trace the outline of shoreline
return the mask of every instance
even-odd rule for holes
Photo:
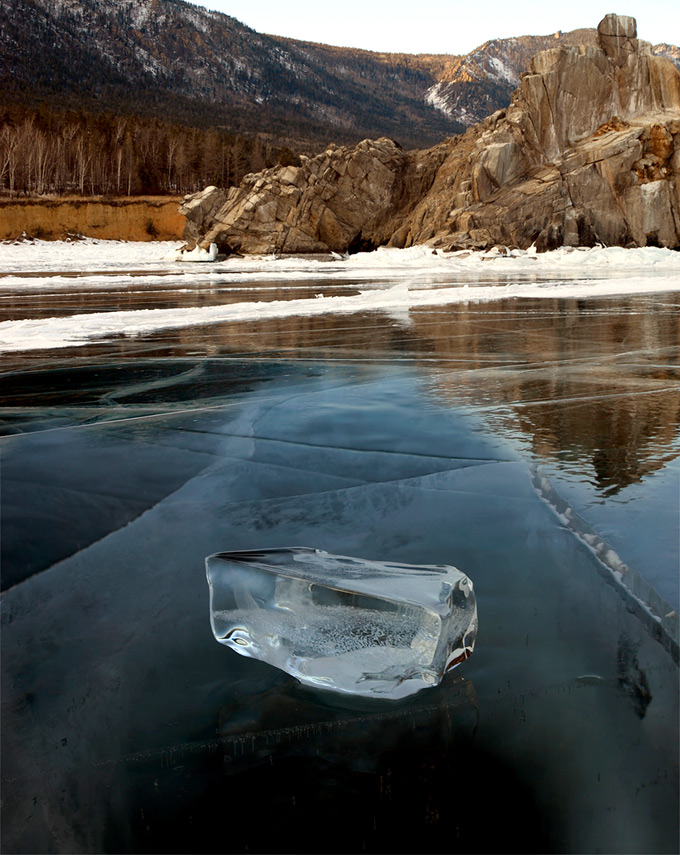
[[[146,241],[181,240],[186,218],[178,212],[182,197],[143,196],[139,197],[96,197],[70,196],[66,197],[37,197],[17,199],[0,199],[0,240],[18,240],[24,236],[44,240],[63,240],[76,235],[107,240]]]

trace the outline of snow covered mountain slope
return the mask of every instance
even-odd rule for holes
[[[466,56],[387,54],[308,43],[257,33],[230,16],[177,0],[0,0],[0,99],[30,105],[46,103],[88,111],[122,111],[162,116],[191,125],[220,126],[238,133],[266,133],[279,141],[305,147],[327,142],[354,143],[366,137],[390,136],[406,147],[426,147],[474,123],[507,104],[534,52],[561,44],[594,43],[595,30],[489,41]],[[680,63],[680,50],[672,45],[659,45],[653,50]]]
[[[392,135],[408,146],[421,146],[461,130],[460,125],[427,104],[421,96],[434,82],[430,71],[407,57],[391,57],[365,52],[330,48],[259,34],[231,17],[177,0],[0,0],[0,94],[26,104],[46,102],[76,109],[142,112],[192,124],[226,126],[233,132],[266,132],[283,141],[353,141],[369,136]]]

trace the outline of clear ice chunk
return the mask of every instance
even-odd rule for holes
[[[311,548],[300,547],[217,553],[205,558],[210,595],[211,626],[216,639],[242,655],[262,660],[290,674],[306,685],[352,695],[398,699],[439,684],[443,675],[472,654],[477,631],[477,608],[472,583],[462,572],[449,565],[415,565],[374,561],[338,555]]]

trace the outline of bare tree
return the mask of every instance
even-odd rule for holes
[[[4,125],[0,131],[0,180],[4,186],[8,186],[10,196],[14,196],[16,185],[18,135],[15,127],[8,125]]]
[[[82,134],[75,139],[75,176],[78,188],[81,194],[84,195],[86,182],[91,156],[89,149],[88,142]]]
[[[188,193],[213,183],[226,187],[241,180],[244,174],[259,170],[276,159],[277,152],[261,138],[249,138],[220,129],[193,128],[153,119],[130,116],[93,115],[61,113],[42,106],[39,110],[16,110],[13,117],[6,113],[4,120],[0,119],[0,191],[15,197],[16,193],[43,194],[47,192],[91,194]]]

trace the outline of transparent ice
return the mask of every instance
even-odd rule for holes
[[[399,699],[440,683],[443,675],[472,654],[477,630],[477,610],[472,584],[462,572],[448,565],[413,565],[373,561],[337,555],[311,548],[302,547],[219,553],[205,559],[210,592],[211,626],[217,640],[244,656],[262,660],[298,678],[303,684],[346,694]]]

